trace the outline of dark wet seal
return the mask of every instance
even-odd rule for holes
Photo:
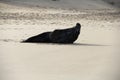
[[[45,32],[35,36],[31,37],[24,41],[22,42],[36,43],[54,43],[67,44],[74,43],[72,42],[76,41],[80,33],[81,27],[80,23],[77,23],[76,26],[72,27],[73,28],[61,29],[57,29],[51,32]]]

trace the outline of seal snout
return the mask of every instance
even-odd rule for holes
[[[76,23],[76,27],[77,26],[81,27],[80,23]]]
[[[76,24],[75,28],[78,33],[79,31],[80,33],[81,25],[80,23],[76,23]]]

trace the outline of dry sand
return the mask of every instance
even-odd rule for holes
[[[4,0],[0,3],[0,80],[119,80],[119,44],[120,20],[120,13],[119,9],[114,7],[110,8],[108,4],[101,1],[95,0],[89,0],[90,3],[94,2],[94,6],[98,4],[102,6],[98,6],[95,8],[86,5],[88,5],[88,4],[84,2],[84,5],[82,9],[78,10],[78,8],[74,7],[75,9],[72,8],[72,11],[70,5],[66,8],[70,8],[68,9],[64,9],[58,6],[56,6],[60,8],[50,8],[50,5],[47,4],[47,7],[43,7],[30,5],[22,5],[21,7],[21,4],[27,4],[25,3],[16,4],[13,2],[4,2]],[[82,28],[81,33],[77,41],[73,44],[69,45],[47,44],[39,44],[25,43],[21,43],[19,42],[25,39],[26,39],[31,36],[38,34],[45,31],[49,31],[53,30],[57,28],[66,28],[74,26],[76,22],[80,22],[82,24]],[[43,0],[38,0],[40,1],[46,5]],[[69,0],[63,0],[67,2]],[[84,0],[82,1],[86,1],[88,0]],[[103,5],[106,7],[102,7]],[[75,0],[78,1],[80,0]]]

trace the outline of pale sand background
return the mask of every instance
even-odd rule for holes
[[[9,1],[2,0],[0,3],[0,80],[119,80],[119,44],[120,18],[120,12],[118,6],[114,6],[99,0],[61,0],[56,2],[48,0],[34,0],[34,2],[29,0],[19,0],[17,1],[13,0]],[[81,33],[77,41],[73,44],[69,45],[47,44],[39,44],[21,43],[19,42],[31,36],[38,34],[45,31],[49,31],[53,30],[57,28],[66,28],[74,26],[76,22],[80,22],[82,24],[82,28]],[[112,0],[115,1],[120,1],[118,0]]]

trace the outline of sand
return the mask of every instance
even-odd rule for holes
[[[79,9],[75,6],[74,8],[69,5],[63,9],[62,7],[56,8],[51,8],[51,5],[49,5],[44,0],[38,0],[46,5],[42,7],[40,6],[35,6],[37,1],[34,3],[31,1],[29,5],[27,1],[23,3],[7,2],[3,2],[5,1],[0,2],[0,79],[3,80],[119,80],[119,46],[120,48],[119,42],[120,38],[119,37],[120,27],[119,29],[120,23],[120,12],[118,8],[113,7],[109,7],[110,5],[101,1],[95,2],[98,0],[92,1],[94,0],[89,0],[90,3],[94,2],[93,6],[98,4],[102,5],[95,8],[88,6],[86,2],[83,0],[84,4],[83,8]],[[39,34],[45,31],[51,31],[58,28],[68,28],[74,26],[77,22],[81,23],[82,27],[80,36],[74,44],[65,45],[61,44],[46,44],[38,43],[40,44],[34,43],[21,43],[21,41],[26,39],[31,36]],[[70,5],[73,2],[69,1]],[[69,0],[63,0],[67,2]],[[101,7],[104,5],[106,7]],[[28,5],[23,5],[26,4]]]
[[[29,6],[27,5],[31,6],[48,7],[55,8],[70,9],[79,9],[77,10],[84,9],[112,9],[110,8],[114,9],[113,5],[109,4],[109,0],[105,0],[108,2],[105,2],[101,0],[73,0],[75,1],[71,0],[59,0],[55,1],[51,0],[2,0],[3,2],[7,2],[15,5],[17,2],[17,6],[22,4],[22,7],[24,3],[24,6]]]

